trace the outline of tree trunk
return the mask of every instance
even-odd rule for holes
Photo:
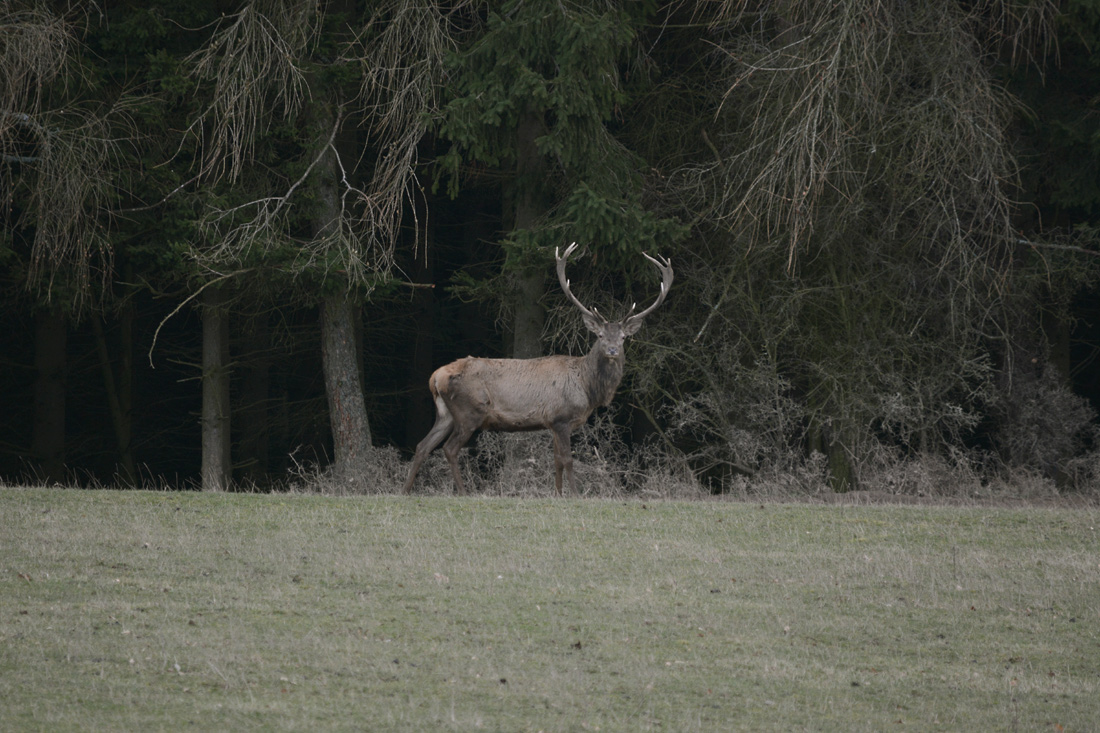
[[[827,473],[826,480],[828,485],[834,492],[843,493],[856,490],[858,486],[856,474],[849,458],[846,446],[841,436],[834,435],[834,431],[823,426],[818,418],[812,418],[808,433],[808,447],[811,453],[816,452],[822,453],[827,458]]]
[[[337,471],[350,467],[357,458],[363,456],[371,441],[359,373],[357,341],[355,337],[354,304],[346,296],[329,296],[324,300],[321,313],[322,323],[322,360],[333,441],[334,459]]]
[[[1072,385],[1072,371],[1071,344],[1072,326],[1068,319],[1049,310],[1043,309],[1041,317],[1041,326],[1048,348],[1048,361],[1056,370],[1064,385]]]
[[[271,428],[269,417],[270,389],[270,367],[271,363],[268,313],[264,311],[249,318],[244,336],[247,358],[242,364],[243,372],[241,403],[237,413],[239,441],[238,450],[238,460],[241,478],[253,485],[263,482],[267,479]]]
[[[858,482],[845,445],[841,440],[834,439],[828,446],[829,485],[836,493],[843,493],[858,490]]]
[[[412,313],[414,332],[409,367],[407,397],[405,401],[405,444],[414,446],[429,430],[434,422],[435,412],[434,405],[427,385],[429,377],[435,366],[434,348],[435,324],[435,288],[415,288],[412,298]],[[413,279],[418,282],[431,284],[434,280],[433,264],[434,258],[433,254],[430,258],[417,258],[414,266]],[[427,224],[429,236],[434,234],[434,216]],[[426,244],[429,254],[434,250],[434,240]]]
[[[202,441],[201,488],[205,491],[224,491],[229,488],[231,476],[230,390],[228,319],[225,309],[225,293],[221,286],[209,286],[203,291],[202,400]]]
[[[541,197],[538,192],[545,176],[546,165],[534,142],[545,128],[541,115],[529,112],[521,117],[517,129],[517,149],[514,229],[533,229],[545,212]],[[511,355],[516,358],[534,358],[542,355],[542,335],[545,324],[546,313],[541,301],[545,293],[546,273],[540,269],[535,271],[524,270],[513,274],[511,293],[513,318]]]
[[[322,359],[333,444],[335,471],[340,472],[351,467],[356,459],[364,455],[371,442],[362,389],[356,305],[347,292],[324,297],[321,305],[322,337]],[[340,174],[336,153],[330,150],[321,162],[317,187],[318,205],[313,227],[315,237],[326,236],[339,228],[342,214],[338,193]],[[349,148],[354,139],[342,132],[337,138],[336,146],[338,151],[351,154]]]
[[[542,335],[545,324],[545,310],[540,302],[545,292],[545,274],[531,272],[519,274],[514,277],[511,295],[513,299],[514,318],[512,328],[512,347],[511,354],[513,358],[525,359],[543,356]]]
[[[291,423],[290,394],[287,375],[284,370],[278,370],[269,376],[271,383],[270,393],[272,397],[268,413],[270,417],[269,450],[269,472],[273,475],[285,475],[291,466],[291,454],[299,446],[291,444]]]
[[[91,318],[117,450],[119,478],[123,485],[135,486],[137,481],[136,468],[132,448],[132,309],[125,305],[119,318],[119,347],[117,372],[111,356],[106,333],[101,319],[97,315]]]
[[[31,452],[40,480],[51,484],[64,481],[65,475],[66,346],[67,342],[67,329],[66,318],[59,308],[37,311],[35,327],[35,366],[37,373],[34,389],[34,418],[32,432]]]

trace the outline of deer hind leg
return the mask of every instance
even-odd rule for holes
[[[466,489],[462,479],[458,458],[458,454],[461,449],[469,440],[475,430],[457,423],[455,427],[443,446],[443,451],[450,465],[457,494],[466,495]]]
[[[437,411],[436,421],[427,435],[418,443],[408,477],[402,491],[407,494],[411,492],[416,475],[422,463],[427,457],[452,431],[454,424],[453,416],[440,396],[436,396],[435,400]]]
[[[551,429],[554,437],[555,483],[556,492],[560,497],[563,493],[563,470],[567,478],[571,494],[576,495],[576,490],[573,471],[573,460],[571,450],[571,428],[569,423],[555,424]]]

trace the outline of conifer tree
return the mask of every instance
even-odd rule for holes
[[[628,100],[622,74],[645,16],[643,8],[620,9],[616,3],[580,2],[548,3],[507,2],[490,12],[485,30],[453,59],[447,102],[442,111],[437,133],[451,144],[439,162],[449,193],[457,194],[469,166],[497,169],[504,177],[505,219],[500,242],[504,251],[501,278],[489,289],[501,298],[511,339],[510,355],[521,358],[541,355],[545,320],[544,296],[554,248],[576,240],[592,248],[606,268],[615,268],[631,262],[640,251],[656,247],[665,251],[681,232],[675,222],[649,213],[642,201],[644,162],[614,135],[617,120]]]

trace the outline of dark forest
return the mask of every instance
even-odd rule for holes
[[[670,258],[677,275],[668,298],[626,345],[625,375],[610,410],[600,410],[576,459],[618,461],[634,468],[599,476],[637,492],[647,471],[683,474],[710,493],[742,492],[811,475],[832,490],[928,491],[910,477],[939,471],[938,492],[971,481],[994,488],[1021,476],[1069,494],[1100,490],[1100,3],[1095,0],[756,2],[752,0],[421,0],[64,2],[9,0],[0,11],[0,484],[281,490],[296,476],[351,475],[384,458],[400,473],[435,417],[427,376],[455,358],[584,354],[593,339],[555,277],[555,250],[577,241],[568,276],[579,300],[615,317],[654,301],[660,280],[644,253]]]

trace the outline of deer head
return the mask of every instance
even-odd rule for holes
[[[669,259],[664,258],[656,259],[646,253],[642,254],[657,267],[662,277],[660,291],[654,303],[640,313],[634,314],[636,303],[633,304],[624,318],[618,321],[610,321],[602,316],[595,308],[588,309],[573,295],[565,270],[568,258],[576,249],[578,244],[574,242],[561,254],[555,248],[556,268],[559,281],[564,292],[571,302],[581,311],[583,321],[587,328],[599,338],[594,349],[600,349],[607,358],[622,357],[624,340],[638,331],[646,317],[660,306],[667,296],[673,280],[673,273]]]

